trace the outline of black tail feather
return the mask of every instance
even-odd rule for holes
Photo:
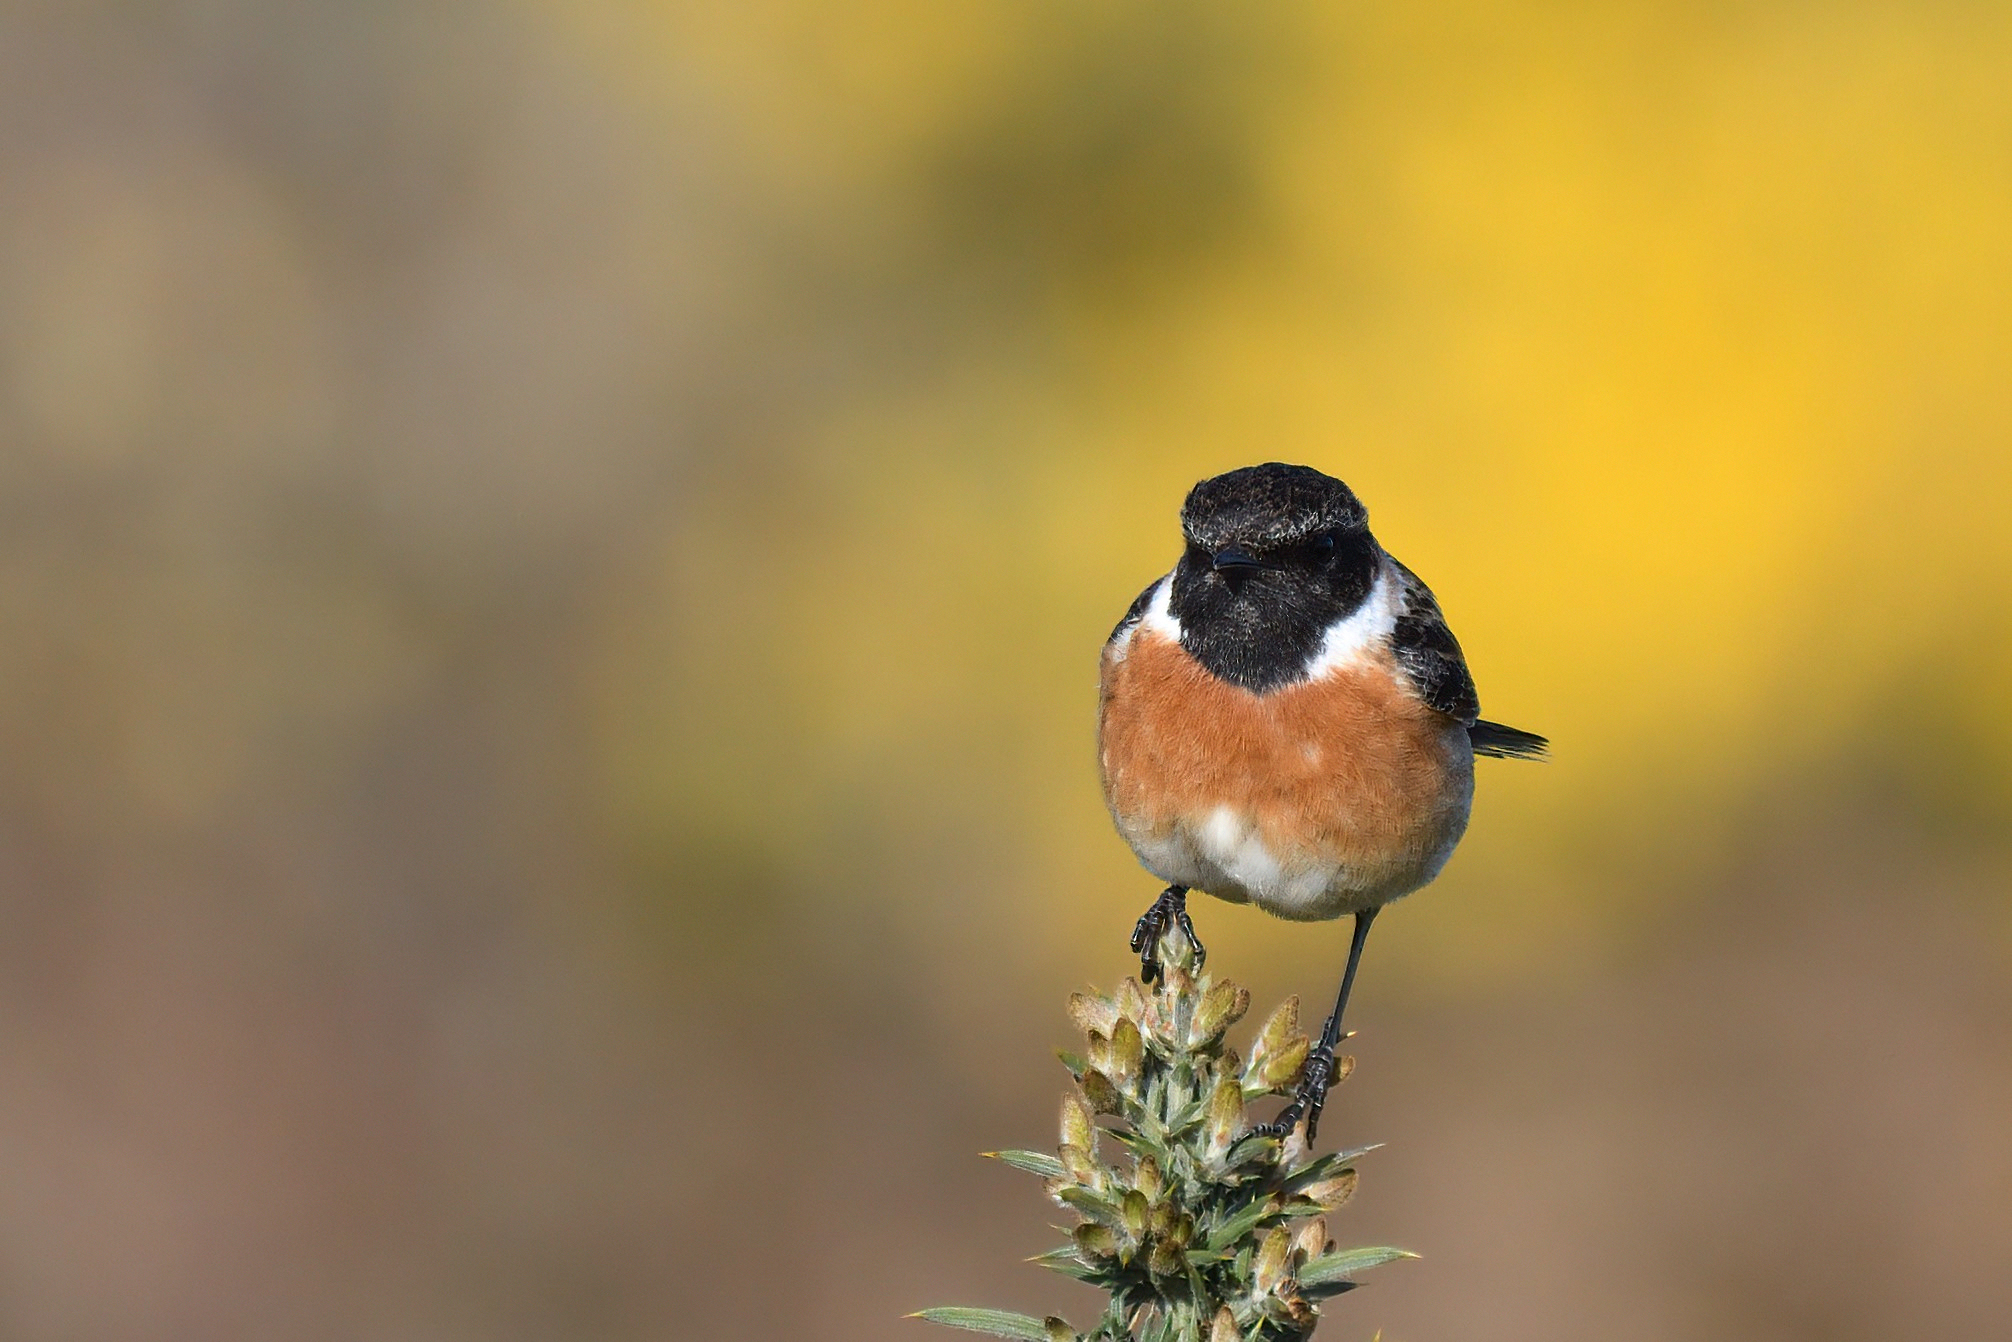
[[[1514,759],[1539,760],[1546,757],[1549,743],[1547,739],[1539,735],[1488,721],[1476,721],[1468,729],[1474,752],[1477,756]]]

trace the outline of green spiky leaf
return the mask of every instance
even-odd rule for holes
[[[1077,1211],[1086,1218],[1116,1229],[1123,1229],[1125,1221],[1122,1203],[1114,1199],[1078,1186],[1067,1186],[1060,1189],[1055,1195],[1059,1201]]]
[[[1047,1178],[1061,1178],[1065,1172],[1062,1163],[1056,1157],[1037,1152],[1022,1150],[1003,1150],[985,1153],[988,1158],[994,1159],[1013,1168]]]
[[[1237,1244],[1254,1233],[1268,1219],[1278,1220],[1285,1214],[1266,1199],[1249,1205],[1218,1225],[1207,1237],[1205,1244],[1208,1249],[1219,1253]]]
[[[1353,1166],[1360,1157],[1378,1148],[1378,1144],[1323,1155],[1296,1170],[1284,1180],[1281,1186],[1285,1191],[1295,1192],[1307,1186],[1339,1175]]]
[[[1356,1274],[1387,1263],[1404,1259],[1416,1259],[1418,1255],[1407,1250],[1391,1247],[1366,1247],[1340,1251],[1313,1259],[1302,1266],[1297,1275],[1301,1286],[1309,1290],[1347,1281]]]
[[[1018,1342],[1049,1342],[1052,1336],[1047,1321],[1027,1315],[997,1310],[957,1307],[925,1309],[909,1316],[937,1324],[1014,1340]]]
[[[1026,1261],[1079,1280],[1092,1280],[1101,1275],[1102,1269],[1086,1265],[1073,1244],[1050,1250],[1031,1258]]]

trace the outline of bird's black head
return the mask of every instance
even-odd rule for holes
[[[1367,529],[1367,511],[1346,484],[1308,467],[1269,463],[1235,470],[1200,482],[1190,491],[1181,513],[1187,548],[1175,572],[1169,610],[1182,627],[1182,645],[1216,676],[1259,693],[1293,681],[1316,654],[1328,625],[1359,608],[1373,584],[1381,550]]]

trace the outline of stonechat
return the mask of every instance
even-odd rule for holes
[[[1137,597],[1103,648],[1098,743],[1104,795],[1118,829],[1145,867],[1168,886],[1138,923],[1131,939],[1148,983],[1159,973],[1155,948],[1172,924],[1203,954],[1185,904],[1192,889],[1295,921],[1353,916],[1352,944],[1336,1003],[1309,1058],[1297,1096],[1265,1131],[1282,1136],[1303,1119],[1312,1141],[1331,1076],[1344,1012],[1371,922],[1384,905],[1431,882],[1449,858],[1469,822],[1476,757],[1541,759],[1546,738],[1480,719],[1475,684],[1430,589],[1372,537],[1364,506],[1344,483],[1309,467],[1272,463],[1237,469],[1196,484],[1180,511],[1185,550],[1175,567]]]

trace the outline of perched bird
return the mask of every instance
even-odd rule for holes
[[[1265,1131],[1284,1136],[1304,1117],[1311,1142],[1332,1072],[1343,1014],[1371,922],[1382,906],[1430,882],[1445,864],[1469,822],[1475,756],[1536,759],[1547,750],[1545,738],[1480,719],[1476,691],[1459,647],[1428,587],[1380,546],[1368,529],[1366,510],[1346,484],[1311,468],[1268,462],[1197,483],[1181,508],[1185,551],[1173,570],[1138,596],[1103,647],[1098,745],[1104,794],[1118,829],[1147,869],[1169,885],[1138,923],[1131,941],[1149,983],[1159,971],[1155,947],[1171,922],[1202,952],[1185,905],[1191,889],[1298,921],[1354,916],[1352,945],[1336,1003],[1311,1054],[1297,1096]]]

